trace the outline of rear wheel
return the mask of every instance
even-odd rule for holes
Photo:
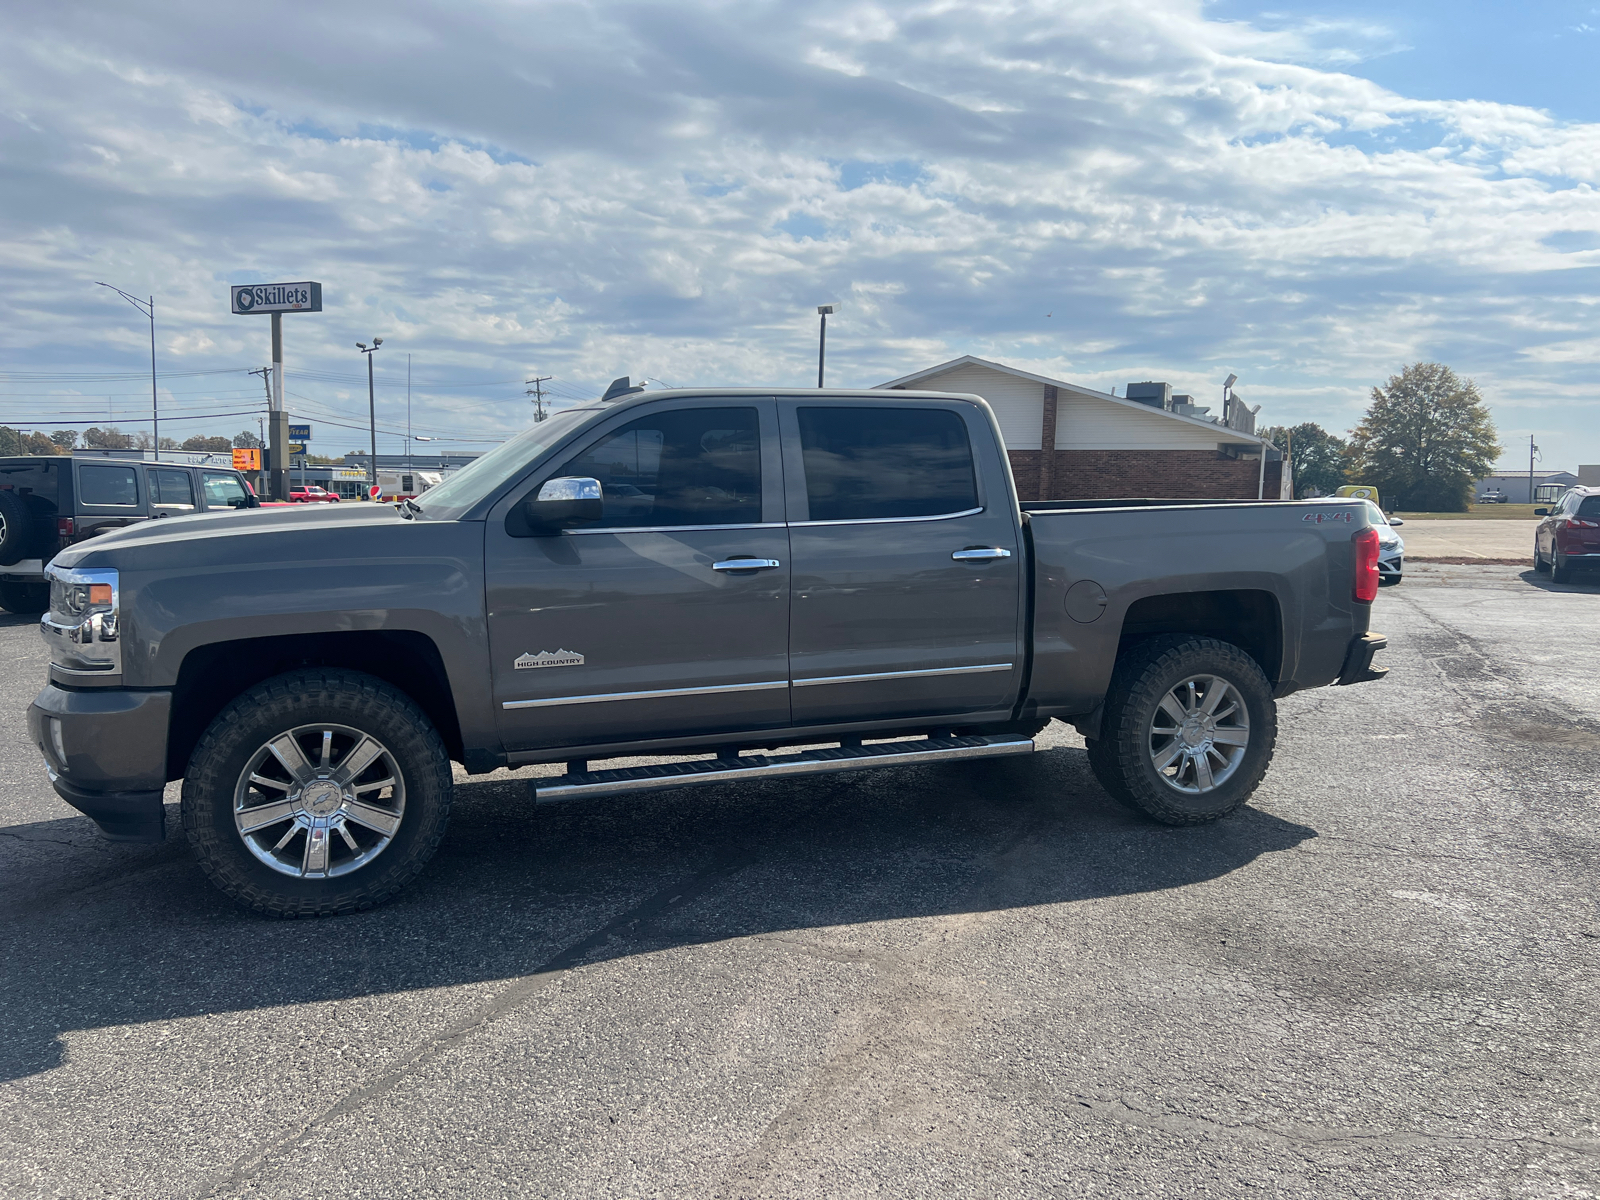
[[[1117,667],[1107,699],[1100,739],[1090,744],[1090,767],[1113,797],[1168,825],[1191,825],[1217,820],[1243,805],[1263,777],[1275,747],[1276,713],[1269,683],[1257,662],[1237,646],[1209,638],[1169,634],[1135,647]]]
[[[1559,584],[1567,584],[1573,582],[1573,572],[1566,562],[1565,557],[1553,545],[1550,563],[1550,571],[1552,582]]]
[[[49,604],[49,584],[40,582],[23,582],[5,581],[0,583],[0,607],[17,614],[38,614],[45,611]]]
[[[420,872],[441,841],[452,800],[451,765],[440,737],[415,703],[392,686],[356,671],[310,669],[292,672],[259,684],[225,707],[204,734],[191,759],[183,790],[183,822],[204,870],[214,883],[242,904],[260,912],[287,917],[331,915],[365,909],[388,900]]]

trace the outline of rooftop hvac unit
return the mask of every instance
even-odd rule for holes
[[[1173,401],[1171,385],[1165,382],[1146,382],[1128,383],[1126,390],[1126,399],[1164,410],[1171,410]]]

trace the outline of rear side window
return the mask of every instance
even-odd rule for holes
[[[137,468],[118,465],[84,465],[79,468],[79,502],[91,506],[138,506]]]
[[[243,507],[248,504],[247,495],[243,486],[237,477],[229,473],[206,471],[202,473],[202,484],[208,507],[214,508]]]
[[[1600,520],[1600,495],[1589,495],[1583,499],[1575,514],[1579,519]]]
[[[151,468],[146,471],[151,495],[151,502],[156,505],[193,507],[195,503],[193,484],[189,472],[184,470]]]
[[[55,513],[59,502],[58,483],[61,470],[70,469],[70,459],[63,459],[62,464],[24,460],[20,462],[0,462],[0,490],[7,491],[24,500],[32,508],[43,513]]]
[[[965,424],[958,414],[948,409],[844,407],[804,407],[797,410],[810,521],[839,521],[940,515],[978,508],[975,472]]]
[[[643,526],[685,526],[760,523],[762,510],[759,418],[756,408],[672,409],[638,419],[607,436],[558,469],[557,476],[593,477],[601,482],[606,509],[602,523],[591,528]]]

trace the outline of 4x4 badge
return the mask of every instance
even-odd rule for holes
[[[1302,521],[1319,523],[1330,522],[1352,522],[1354,518],[1353,512],[1347,508],[1333,511],[1319,511],[1302,516]]]
[[[525,652],[513,661],[516,670],[540,668],[584,665],[585,659],[583,654],[559,649],[555,652],[542,651],[537,654]]]

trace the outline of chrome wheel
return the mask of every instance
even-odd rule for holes
[[[1238,689],[1224,678],[1212,675],[1195,675],[1168,689],[1156,706],[1148,729],[1147,747],[1154,770],[1168,787],[1187,794],[1203,794],[1223,785],[1236,772],[1248,748],[1250,734],[1248,709]]]
[[[235,828],[254,858],[282,874],[309,879],[339,877],[362,868],[383,852],[398,831],[405,808],[404,779],[392,754],[382,743],[359,730],[333,723],[298,726],[274,737],[251,755],[236,784],[233,806]]]

